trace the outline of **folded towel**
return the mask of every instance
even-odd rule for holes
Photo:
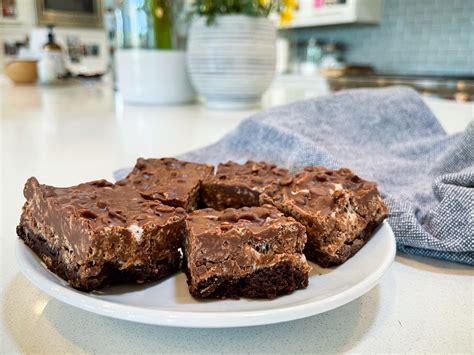
[[[243,162],[249,159],[269,161],[294,171],[309,165],[322,165],[332,168],[349,167],[362,177],[378,182],[383,197],[390,210],[388,221],[394,232],[399,250],[412,253],[474,265],[474,126],[472,122],[463,133],[448,136],[434,115],[414,90],[402,87],[349,90],[272,109],[255,114],[217,143],[179,157],[196,162],[216,163],[231,160]]]
[[[309,165],[323,165],[331,168],[348,167],[364,178],[378,182],[383,197],[390,210],[388,220],[394,232],[399,250],[411,253],[474,265],[474,126],[473,122],[463,133],[448,136],[436,118],[414,90],[402,87],[393,87],[380,89],[360,89],[344,91],[320,98],[307,100],[257,113],[243,122],[218,142],[207,147],[186,154],[178,158],[187,160],[214,164],[227,161],[265,160],[295,171]],[[116,178],[124,177],[125,170],[116,172]]]

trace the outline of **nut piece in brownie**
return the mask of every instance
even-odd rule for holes
[[[142,282],[158,279],[179,270],[182,260],[180,249],[185,230],[185,213],[183,209],[164,205],[158,201],[146,200],[136,191],[127,187],[120,187],[104,180],[90,182],[71,187],[63,188],[42,185],[33,177],[28,180],[24,189],[26,199],[17,233],[22,240],[39,256],[49,269],[67,281],[74,288],[89,291],[114,281],[131,281]]]
[[[199,200],[201,180],[213,174],[213,167],[209,165],[195,163],[182,161],[172,158],[152,159],[147,159],[139,158],[132,172],[125,178],[115,184],[125,186],[131,186],[138,190],[145,198],[153,200],[158,200],[167,205],[175,207],[182,207],[187,211],[191,211],[197,208]]]
[[[240,164],[230,161],[224,164],[219,164],[215,175],[203,181],[202,186],[202,199],[205,205],[212,208],[220,210],[227,208],[239,208],[245,206],[260,206],[259,197],[262,192],[277,188],[279,184],[283,185],[291,183],[291,178],[288,174],[288,170],[280,168],[264,162],[259,162],[249,161],[244,164]]]
[[[304,252],[309,259],[324,267],[341,264],[353,255],[368,241],[374,230],[386,217],[388,211],[378,192],[376,183],[361,179],[350,170],[345,168],[334,170],[316,166],[306,168],[295,175],[293,183],[272,194],[262,195],[261,202],[271,203],[284,213],[293,217],[306,227],[308,239]]]
[[[241,297],[264,298],[271,298],[307,287],[310,268],[303,253],[306,237],[305,228],[291,217],[286,217],[273,207],[268,205],[260,207],[245,207],[241,209],[230,208],[222,211],[217,211],[210,208],[193,211],[186,219],[187,229],[185,244],[186,270],[190,294],[198,298],[237,298]]]

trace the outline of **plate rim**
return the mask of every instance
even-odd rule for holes
[[[197,311],[187,311],[165,310],[145,308],[133,305],[128,305],[93,297],[67,286],[59,284],[43,276],[28,260],[22,253],[29,252],[49,272],[36,255],[18,237],[15,251],[16,257],[20,270],[30,282],[49,296],[69,305],[104,316],[146,324],[188,328],[225,328],[254,326],[279,323],[308,317],[337,308],[358,298],[373,288],[388,270],[394,261],[396,252],[396,244],[393,232],[387,221],[384,221],[377,231],[378,233],[383,227],[388,235],[390,249],[375,271],[359,282],[345,290],[329,297],[313,302],[285,306],[281,308],[261,310],[220,312],[212,311],[201,312]]]

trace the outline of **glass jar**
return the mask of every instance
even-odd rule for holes
[[[323,54],[322,43],[321,41],[314,38],[310,38],[307,43],[306,49],[305,58],[303,62],[300,67],[301,74],[306,75],[312,75],[317,73],[321,60]]]
[[[114,38],[114,47],[125,49],[133,48],[152,49],[181,49],[185,48],[185,42],[187,26],[183,0],[116,0],[114,10],[114,19],[115,35],[110,37]]]

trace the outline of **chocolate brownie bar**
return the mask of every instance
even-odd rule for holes
[[[304,252],[309,259],[324,267],[341,264],[353,255],[368,241],[374,230],[387,216],[387,209],[378,192],[376,183],[364,180],[357,176],[349,169],[330,170],[323,167],[308,167],[295,175],[294,180],[290,185],[283,187],[279,191],[261,196],[261,203],[271,203],[284,213],[295,218],[306,227],[308,238]]]
[[[238,208],[219,211],[210,208],[193,211],[186,219],[187,229],[185,240],[186,271],[190,293],[196,298],[237,298],[242,297],[271,298],[307,287],[310,268],[306,261],[303,251],[306,240],[305,230],[303,226],[292,218],[286,217],[272,206]]]
[[[22,240],[39,256],[49,269],[67,281],[74,288],[89,291],[114,281],[132,281],[141,282],[158,279],[179,270],[182,260],[181,249],[185,226],[185,209],[167,206],[157,201],[146,200],[136,190],[118,186],[104,180],[90,182],[67,188],[59,188],[40,184],[33,176],[27,182],[24,189],[26,199],[17,233]]]
[[[139,158],[132,172],[125,178],[117,182],[116,185],[126,186],[130,186],[138,190],[145,199],[157,200],[167,205],[175,207],[182,207],[187,211],[191,211],[197,208],[199,200],[201,180],[213,174],[213,167],[209,165],[181,161],[173,158],[151,159],[147,159]]]
[[[217,170],[216,175],[204,180],[202,184],[202,198],[205,206],[220,210],[227,208],[239,208],[245,206],[260,206],[259,197],[262,192],[275,189],[279,184],[284,185],[291,182],[291,178],[286,169],[279,168],[274,165],[263,162],[259,162],[249,161],[244,164],[240,164],[230,161],[224,164],[219,164]]]

